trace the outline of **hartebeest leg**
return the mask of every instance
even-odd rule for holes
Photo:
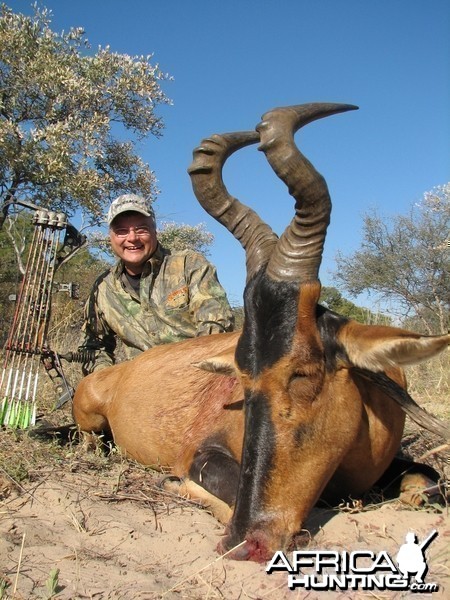
[[[230,521],[233,511],[233,509],[226,503],[207,491],[200,485],[189,479],[180,479],[176,480],[171,478],[163,482],[163,489],[179,496],[188,498],[200,503],[203,506],[208,509],[219,522],[225,525]]]
[[[195,453],[189,471],[189,478],[181,479],[168,478],[163,483],[164,489],[178,495],[185,496],[197,501],[211,510],[213,514],[221,523],[226,524],[230,520],[237,495],[240,467],[236,460],[224,446],[218,445],[205,445]]]
[[[404,503],[413,506],[419,506],[427,503],[427,499],[436,498],[442,500],[442,496],[437,485],[440,479],[439,473],[434,469],[428,465],[415,462],[411,460],[396,457],[376,485],[382,489],[384,494],[390,497],[397,497]]]

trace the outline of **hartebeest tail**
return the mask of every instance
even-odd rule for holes
[[[245,320],[242,332],[203,337],[171,345],[155,347],[133,360],[90,375],[79,384],[74,400],[74,415],[81,428],[88,431],[110,428],[118,445],[132,457],[145,464],[168,467],[183,480],[182,489],[205,502],[228,527],[220,546],[221,552],[239,546],[232,556],[243,559],[264,560],[289,545],[319,497],[331,502],[364,493],[384,474],[392,472],[403,431],[405,411],[418,422],[448,438],[448,430],[419,408],[407,393],[402,366],[432,357],[450,344],[450,335],[422,336],[399,328],[366,326],[343,317],[319,305],[320,287],[318,276],[331,205],[326,182],[295,146],[294,131],[315,119],[356,108],[348,105],[310,104],[270,110],[255,131],[210,136],[194,152],[194,160],[189,170],[196,196],[206,211],[224,225],[246,249],[247,281],[244,297]],[[279,239],[257,214],[229,194],[222,180],[222,167],[232,152],[258,141],[276,175],[284,181],[295,201],[293,220]],[[418,481],[419,488],[434,474],[430,471]],[[403,482],[412,484],[409,472]]]

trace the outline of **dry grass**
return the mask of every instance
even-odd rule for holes
[[[450,351],[445,351],[431,360],[407,368],[406,371],[409,391],[419,404],[432,412],[437,416],[450,421]]]
[[[447,350],[438,356],[426,362],[406,368],[409,392],[418,404],[428,412],[450,425],[450,354]],[[443,474],[446,480],[450,481],[450,456],[449,439],[445,445],[443,439],[430,432],[423,430],[407,419],[402,445],[403,450],[414,459],[431,465],[438,471]],[[438,449],[437,453],[432,451]]]
[[[8,430],[0,430],[0,501],[6,499],[13,490],[22,493],[26,492],[28,496],[33,493],[33,486],[38,486],[47,479],[57,478],[61,474],[72,474],[81,478],[95,476],[97,482],[96,491],[92,494],[100,500],[111,502],[120,502],[126,500],[144,504],[152,509],[155,515],[162,511],[166,511],[169,505],[178,504],[200,506],[192,501],[183,499],[161,489],[158,484],[163,474],[126,458],[112,445],[104,445],[100,438],[96,449],[87,451],[84,445],[79,443],[79,437],[75,428],[72,440],[62,442],[56,434],[52,440],[33,437],[27,432]]]

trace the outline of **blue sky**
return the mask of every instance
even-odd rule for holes
[[[362,213],[375,206],[387,218],[403,213],[427,191],[450,180],[449,146],[450,134],[450,3],[446,0],[127,0],[48,0],[42,4],[53,11],[52,29],[59,31],[74,26],[83,26],[93,47],[110,45],[113,51],[135,55],[154,53],[154,61],[175,79],[162,87],[174,104],[159,111],[167,123],[162,139],[148,139],[138,147],[139,153],[156,174],[161,192],[156,207],[159,218],[192,224],[203,222],[216,238],[210,254],[232,304],[240,304],[245,281],[245,258],[239,243],[201,209],[194,196],[186,170],[191,161],[192,151],[202,138],[214,133],[254,128],[263,113],[272,107],[316,101],[356,103],[361,109],[309,124],[295,137],[300,148],[326,178],[333,202],[332,220],[328,232],[321,273],[324,285],[333,285],[334,258],[338,250],[347,253],[356,249],[361,241]],[[279,235],[293,217],[293,201],[254,146],[232,156],[224,171],[224,180],[231,194],[253,207]],[[16,11],[31,14],[31,1],[14,0],[5,2]]]

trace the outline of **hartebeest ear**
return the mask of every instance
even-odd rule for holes
[[[237,377],[234,358],[234,351],[227,351],[227,352],[205,359],[196,363],[192,363],[192,366],[209,372],[233,377]]]
[[[345,349],[349,360],[353,365],[373,371],[381,371],[394,365],[403,366],[414,364],[429,359],[437,354],[450,344],[450,334],[438,336],[424,336],[398,328],[381,326],[367,326],[351,321],[344,326],[339,333],[339,340]]]

